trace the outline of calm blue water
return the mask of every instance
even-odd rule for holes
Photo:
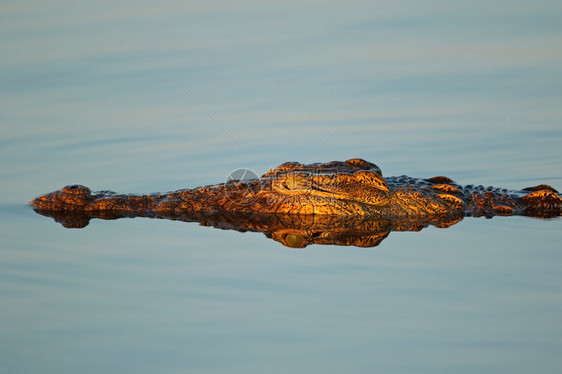
[[[448,229],[429,228],[419,233],[392,233],[379,247],[367,249],[312,246],[296,252],[258,234],[218,230],[189,223],[145,219],[93,220],[85,230],[65,229],[52,220],[36,214],[25,204],[37,195],[74,183],[122,192],[164,191],[225,181],[231,171],[245,166],[260,174],[285,161],[316,162],[361,157],[379,164],[385,175],[448,176],[459,182],[517,188],[546,183],[562,190],[562,49],[562,5],[547,1],[510,3],[482,1],[454,5],[447,2],[356,2],[352,4],[305,1],[268,4],[250,1],[193,3],[188,2],[4,2],[0,6],[0,129],[0,373],[147,373],[158,372],[218,373],[461,372],[557,373],[562,370],[562,248],[562,219],[546,221],[519,217],[467,219]]]

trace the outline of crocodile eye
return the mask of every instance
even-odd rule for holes
[[[284,180],[284,187],[285,187],[289,190],[298,190],[303,189],[306,185],[306,180],[303,176],[297,175],[292,174],[287,176]]]

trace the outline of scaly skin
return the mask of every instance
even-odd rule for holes
[[[30,203],[33,207],[43,212],[71,212],[89,215],[93,217],[107,215],[121,216],[178,215],[195,213],[214,214],[223,212],[272,214],[383,217],[390,219],[418,219],[426,217],[462,216],[525,215],[544,218],[561,216],[562,199],[555,189],[546,184],[517,191],[489,187],[461,186],[445,177],[419,179],[402,176],[383,178],[381,171],[376,165],[361,159],[352,159],[344,162],[335,161],[329,163],[304,165],[293,162],[283,164],[265,174],[261,178],[247,181],[232,181],[227,183],[191,189],[180,190],[163,194],[139,195],[116,194],[109,191],[91,192],[89,188],[79,185],[68,186],[37,198]]]

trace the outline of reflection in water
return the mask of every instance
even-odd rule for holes
[[[195,212],[182,214],[165,214],[100,211],[84,212],[75,212],[51,211],[35,209],[37,213],[51,217],[67,228],[85,228],[92,218],[110,220],[124,218],[144,217],[177,220],[187,222],[198,222],[202,225],[228,230],[262,232],[269,238],[275,240],[288,247],[302,248],[312,244],[366,247],[373,247],[378,245],[393,231],[419,231],[431,225],[441,228],[446,228],[453,225],[462,220],[463,215],[402,218],[351,216],[305,215],[241,213],[224,212],[213,214]]]

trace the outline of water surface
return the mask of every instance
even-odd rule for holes
[[[74,183],[122,192],[164,191],[225,181],[230,172],[243,166],[261,174],[284,161],[317,162],[361,157],[378,164],[385,175],[448,176],[461,184],[494,185],[516,189],[543,183],[562,189],[561,62],[562,13],[559,4],[545,1],[510,4],[489,1],[454,5],[444,2],[286,2],[275,4],[247,1],[232,3],[72,2],[56,1],[0,4],[0,104],[2,135],[0,142],[0,373],[114,372],[269,373],[306,372],[559,372],[562,368],[561,220],[540,220],[520,217],[467,219],[448,229],[429,228],[420,232],[392,233],[380,246],[370,249],[311,246],[296,252],[258,234],[218,230],[189,223],[147,219],[93,220],[87,228],[73,231],[33,212],[26,203],[37,195]]]

